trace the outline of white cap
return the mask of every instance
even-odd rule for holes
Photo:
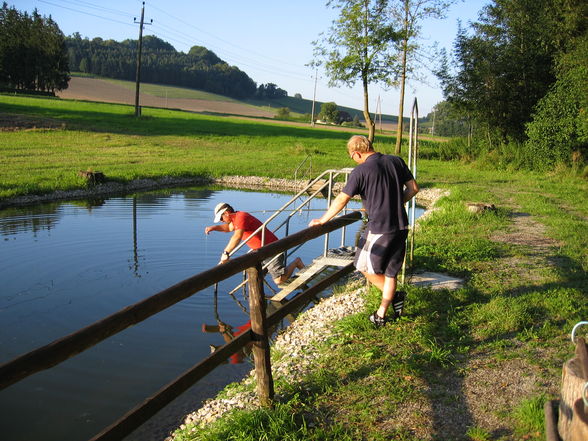
[[[230,208],[230,205],[226,203],[221,203],[217,204],[214,210],[214,222],[216,223],[221,222],[221,218],[223,214],[226,210]]]

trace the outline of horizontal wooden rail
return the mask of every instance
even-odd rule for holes
[[[312,227],[286,237],[259,249],[191,277],[148,298],[123,309],[76,332],[14,359],[0,366],[0,390],[5,388],[35,373],[52,367],[120,332],[183,300],[197,292],[255,265],[266,259],[295,246],[352,223],[361,218],[361,212],[355,211],[327,222],[323,225]]]
[[[148,420],[164,407],[225,361],[233,354],[241,349],[252,341],[252,332],[244,332],[189,369],[131,410],[118,420],[93,437],[90,441],[106,441],[122,439]]]
[[[91,439],[90,441],[104,441],[119,440],[123,438],[147,421],[161,409],[219,365],[223,363],[229,356],[240,350],[254,340],[252,330],[241,334],[219,348],[212,354],[188,370],[140,404]],[[266,324],[268,328],[272,328],[288,315],[300,309],[317,294],[324,290],[341,278],[355,270],[352,263],[330,275],[315,285],[300,293],[266,318]]]

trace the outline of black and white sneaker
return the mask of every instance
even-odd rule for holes
[[[403,311],[404,303],[406,296],[406,292],[402,291],[397,291],[394,296],[392,306],[394,313],[395,318],[397,318],[401,317]]]
[[[387,319],[380,317],[377,313],[377,311],[373,312],[369,317],[370,322],[373,324],[378,328],[382,327],[383,326],[387,323]]]

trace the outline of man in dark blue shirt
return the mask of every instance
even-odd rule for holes
[[[412,174],[405,163],[400,157],[382,154],[374,151],[371,143],[365,136],[352,136],[348,142],[347,147],[350,158],[359,164],[352,172],[345,187],[322,217],[311,221],[310,226],[323,224],[331,219],[342,210],[353,196],[360,195],[364,206],[368,214],[368,224],[359,244],[354,263],[356,268],[372,283],[382,291],[382,299],[379,309],[370,316],[370,321],[379,327],[386,323],[386,313],[396,294],[397,275],[402,265],[406,249],[406,240],[409,226],[404,204],[418,193],[419,188]]]

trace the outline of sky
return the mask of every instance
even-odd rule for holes
[[[359,109],[363,109],[363,92],[359,83],[352,87],[345,86],[329,87],[326,75],[319,70],[316,83],[314,70],[306,65],[313,59],[313,42],[320,38],[320,34],[328,31],[338,11],[327,7],[325,0],[167,0],[163,1],[145,0],[145,20],[144,35],[154,35],[166,41],[182,52],[188,52],[193,45],[203,46],[214,52],[223,60],[247,73],[257,84],[274,83],[292,96],[299,93],[303,98],[322,102],[333,101],[339,105]],[[67,37],[75,32],[91,39],[97,37],[119,41],[138,38],[142,0],[7,0],[8,5],[30,13],[36,8],[41,15],[52,17]],[[429,20],[423,23],[420,42],[423,53],[434,43],[450,51],[456,36],[458,19],[464,25],[477,20],[478,13],[489,0],[460,0],[447,10],[447,18],[443,20]],[[409,114],[416,97],[420,116],[426,116],[435,104],[443,100],[442,92],[436,79],[430,71],[436,61],[429,59],[420,66],[425,82],[408,81],[405,94],[405,116]],[[369,88],[371,112],[398,115],[399,91],[373,84]]]

